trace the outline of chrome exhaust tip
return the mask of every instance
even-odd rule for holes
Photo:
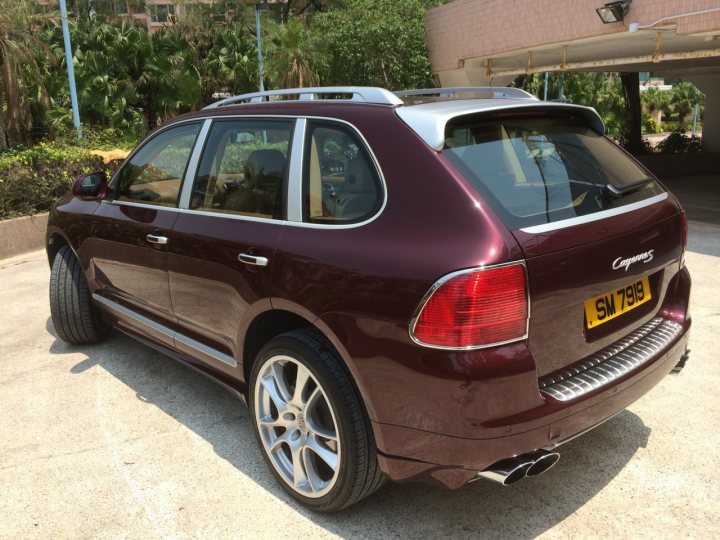
[[[487,479],[505,486],[511,485],[525,477],[528,470],[534,462],[524,459],[524,456],[519,456],[502,460],[494,464],[485,470],[478,473],[478,477]]]
[[[545,472],[554,466],[560,458],[560,454],[556,452],[550,452],[543,449],[499,461],[477,474],[477,478],[484,478],[500,484],[506,486],[510,485],[520,480],[526,476],[531,477],[537,476]]]
[[[530,458],[533,462],[526,472],[526,476],[533,477],[542,474],[554,466],[560,458],[560,454],[556,452],[550,452],[543,450],[537,450],[522,457]]]

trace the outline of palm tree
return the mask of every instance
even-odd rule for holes
[[[327,58],[321,42],[316,34],[311,31],[298,19],[291,19],[285,24],[268,23],[270,37],[267,55],[267,71],[272,86],[282,88],[298,88],[316,86],[320,83],[318,73],[326,64]]]
[[[682,81],[673,85],[669,98],[671,110],[678,116],[677,121],[682,124],[686,118],[693,110],[696,98],[696,88],[691,82]]]
[[[176,30],[162,30],[152,35],[125,19],[113,24],[101,23],[75,28],[73,34],[76,76],[81,113],[90,123],[106,127],[135,127],[136,118],[141,114],[146,129],[153,130],[162,119],[178,112],[189,110],[199,103],[198,70],[193,66],[194,55],[189,42]],[[60,35],[56,31],[50,39],[57,47],[61,47]]]
[[[44,56],[50,61],[54,60],[52,53],[36,36],[36,30],[44,20],[33,12],[31,3],[12,0],[0,0],[0,150],[7,148],[8,144],[12,145],[26,141],[32,128],[32,105],[30,88],[36,83],[43,106],[47,104],[47,94],[44,90],[38,64],[38,53]]]
[[[202,103],[207,104],[213,101],[212,95],[217,92],[228,92],[232,94],[238,94],[251,91],[257,87],[257,65],[254,41],[241,23],[235,23],[223,28],[210,30],[205,38],[205,32],[195,32],[190,37],[193,50],[197,51],[195,62],[200,74],[200,85],[202,89]]]
[[[658,123],[661,124],[662,120],[662,115],[667,113],[669,109],[669,93],[655,86],[649,87],[641,93],[641,101],[645,109],[652,115],[657,118]]]

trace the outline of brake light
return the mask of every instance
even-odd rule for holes
[[[528,315],[528,299],[525,267],[521,264],[513,264],[505,266],[468,271],[452,274],[443,281],[422,306],[410,335],[422,345],[453,348],[473,348],[493,345],[521,339],[526,335]]]
[[[688,228],[687,217],[685,211],[682,211],[680,216],[681,220],[681,236],[682,248],[680,262],[680,268],[683,268],[684,264],[684,258],[687,245],[688,232]]]

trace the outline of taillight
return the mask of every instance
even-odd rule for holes
[[[688,226],[686,213],[683,210],[681,213],[681,236],[682,248],[680,262],[680,268],[683,268],[684,264],[684,258],[687,245],[688,230]]]
[[[421,307],[410,335],[421,344],[436,347],[459,348],[478,348],[523,339],[526,335],[528,315],[528,299],[525,266],[519,263],[503,266],[457,272],[444,278]]]

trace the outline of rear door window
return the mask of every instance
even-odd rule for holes
[[[284,212],[284,201],[289,147],[294,123],[290,121],[256,119],[214,120],[202,156],[192,191],[190,203],[190,209],[274,219],[282,219]]]
[[[488,120],[472,118],[459,120],[449,125],[446,135],[446,146],[443,153],[502,218],[512,230],[586,215],[638,201],[663,192],[662,188],[649,178],[646,172],[610,141],[579,121],[569,118],[543,117],[514,117]]]

